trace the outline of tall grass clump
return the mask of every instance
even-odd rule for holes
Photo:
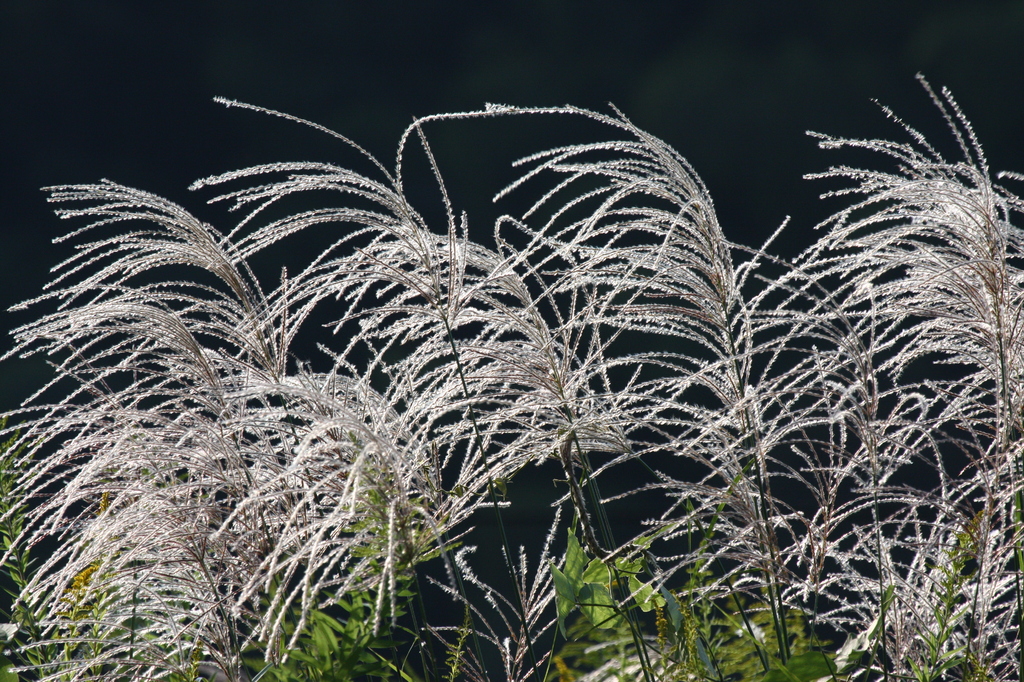
[[[33,615],[13,650],[21,675],[46,679],[145,679],[712,680],[1022,680],[1024,476],[1024,238],[1012,221],[1024,204],[994,180],[970,126],[950,95],[923,84],[952,134],[953,161],[887,110],[904,142],[818,137],[822,148],[872,151],[882,170],[839,166],[818,175],[847,206],[819,226],[817,241],[791,260],[725,238],[708,191],[683,157],[617,112],[489,106],[483,111],[418,118],[404,133],[392,168],[343,137],[314,125],[354,153],[365,170],[313,162],[268,164],[200,180],[193,189],[215,188],[241,219],[222,232],[161,197],[109,181],[49,188],[62,217],[85,222],[64,239],[77,245],[44,295],[23,305],[46,311],[15,332],[17,355],[45,354],[55,378],[9,418],[20,423],[4,472],[16,501],[5,505],[7,562],[21,566],[17,613]],[[572,118],[607,131],[609,141],[568,145],[522,158],[520,179],[498,194],[532,197],[521,215],[499,217],[489,234],[477,235],[446,190],[426,130],[464,120],[515,116]],[[517,476],[529,465],[555,482],[550,529],[538,558],[513,547]],[[442,199],[438,222],[412,207],[405,169],[413,156],[425,160]],[[506,580],[492,581],[473,550],[481,522],[494,523]],[[265,263],[302,240],[324,237],[324,250],[268,278]],[[450,599],[459,618],[438,621],[424,599]],[[282,209],[308,193],[333,199],[321,208]],[[642,525],[617,522],[628,509],[643,509]],[[31,572],[23,567],[30,548],[40,557]]]

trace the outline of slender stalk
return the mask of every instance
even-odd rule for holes
[[[508,574],[512,584],[512,590],[515,595],[515,602],[523,633],[527,640],[531,664],[539,682],[544,682],[541,677],[539,660],[534,652],[522,594],[517,583],[515,570],[512,564],[512,552],[504,525],[493,476],[484,447],[483,440],[473,407],[470,403],[470,394],[458,347],[446,316],[442,316],[446,334],[456,365],[463,392],[463,396],[467,403],[467,410],[473,429],[476,446],[481,454],[487,471],[487,491],[494,511]],[[460,593],[466,598],[458,570],[454,570]],[[474,642],[483,667],[484,664],[482,654],[479,650],[479,643],[474,632]]]

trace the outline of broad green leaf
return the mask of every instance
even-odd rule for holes
[[[607,629],[614,628],[622,622],[622,617],[614,610],[614,604],[607,586],[594,583],[586,583],[579,592],[579,602],[581,610],[590,622],[597,627]]]
[[[559,629],[563,637],[566,637],[565,624],[565,619],[572,610],[576,603],[575,592],[570,581],[552,562],[551,566],[551,570],[556,592],[556,608],[557,612]]]
[[[642,611],[647,612],[659,606],[665,606],[666,602],[662,595],[656,592],[651,585],[645,584],[633,575],[629,575],[629,587],[635,601]]]
[[[643,559],[626,560],[623,556],[615,560],[615,565],[618,570],[623,573],[634,574],[640,574],[644,569],[645,563]]]
[[[568,534],[568,539],[564,570],[564,576],[568,578],[573,587],[574,591],[578,592],[584,582],[583,577],[584,568],[587,563],[587,558],[575,535],[570,531]]]
[[[582,575],[582,582],[600,584],[606,586],[610,584],[610,580],[611,574],[607,566],[600,559],[593,559],[588,564]]]
[[[19,676],[9,669],[14,665],[7,657],[0,655],[0,682],[19,682]]]

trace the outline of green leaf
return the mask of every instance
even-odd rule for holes
[[[583,576],[584,568],[587,564],[587,558],[575,535],[570,531],[568,534],[568,541],[564,569],[564,574],[569,580],[573,587],[574,592],[578,592],[584,583]]]
[[[810,682],[825,677],[831,677],[836,671],[836,666],[829,656],[822,652],[806,652],[790,658],[786,665],[782,668],[774,668],[766,673],[761,682]]]
[[[615,610],[609,589],[604,585],[593,583],[586,583],[579,592],[579,603],[581,610],[585,616],[595,627],[608,629],[614,628],[623,622],[622,617]]]
[[[7,657],[0,655],[0,682],[19,682],[19,676],[9,669],[14,665]]]
[[[599,559],[593,559],[588,564],[582,575],[582,583],[592,583],[604,585],[606,586],[610,584],[610,572],[607,566]]]
[[[662,595],[656,592],[651,585],[643,583],[635,575],[630,575],[628,580],[630,591],[635,601],[642,611],[647,612],[659,606],[665,606],[666,602]]]
[[[570,580],[552,563],[551,570],[556,592],[556,605],[559,629],[563,637],[566,637],[565,624],[565,620],[574,607],[576,602],[576,595]]]
[[[621,557],[615,560],[615,565],[618,570],[623,573],[634,574],[639,574],[644,570],[645,564],[643,558],[639,559],[629,560],[624,557]]]

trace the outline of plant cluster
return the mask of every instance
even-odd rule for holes
[[[1010,222],[1024,203],[994,179],[969,124],[950,95],[922,82],[954,137],[958,158],[952,161],[894,116],[907,142],[818,137],[821,147],[873,151],[892,166],[879,171],[840,166],[821,174],[849,204],[820,226],[818,239],[792,260],[725,238],[707,190],[683,157],[617,112],[489,106],[483,111],[419,118],[403,133],[392,170],[349,140],[311,123],[357,153],[367,172],[315,162],[267,164],[200,180],[192,188],[218,187],[241,219],[225,233],[161,197],[112,182],[49,188],[62,217],[87,222],[65,238],[78,244],[44,295],[26,304],[51,310],[15,332],[15,355],[46,354],[56,377],[10,418],[1,524],[8,569],[16,584],[16,674],[42,679],[283,679],[574,680],[1024,680],[1020,635],[1024,611],[1024,233]],[[487,238],[474,236],[446,189],[425,129],[470,118],[569,116],[609,130],[613,140],[564,146],[522,158],[523,176],[495,197],[535,192],[523,215],[499,217]],[[513,550],[505,531],[512,480],[530,465],[551,471],[560,493],[540,559]],[[433,225],[407,199],[405,166],[418,144],[440,190],[446,223]],[[494,514],[511,590],[492,585],[474,568],[472,524]],[[330,240],[322,253],[268,285],[262,263],[297,240],[323,232]],[[462,624],[433,622],[422,603],[425,589],[448,595]],[[649,517],[627,537],[612,529],[616,504],[642,505]],[[308,193],[337,198],[325,207],[288,212],[279,206]]]

